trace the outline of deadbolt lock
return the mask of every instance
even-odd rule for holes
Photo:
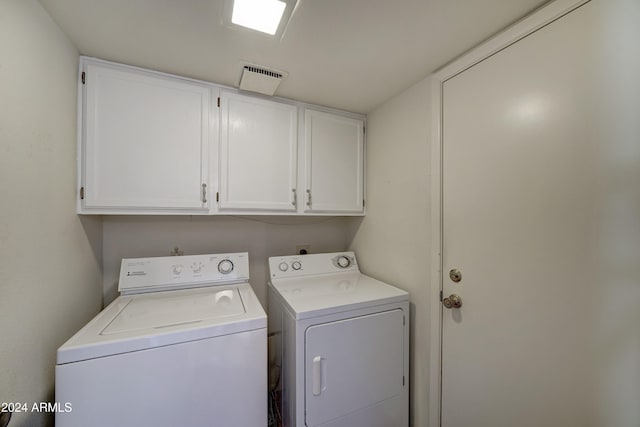
[[[456,283],[460,282],[462,278],[462,276],[460,270],[456,269],[451,269],[449,273],[449,276],[452,281]]]
[[[443,304],[447,309],[460,308],[462,305],[462,300],[460,296],[456,294],[451,294],[450,296],[443,299]]]

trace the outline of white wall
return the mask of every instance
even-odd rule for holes
[[[425,79],[380,106],[367,117],[367,216],[360,222],[353,221],[351,233],[354,237],[349,247],[356,252],[362,272],[407,290],[410,294],[411,306],[411,408],[412,426],[427,426],[429,348],[430,230],[431,221],[430,206],[430,168],[431,162],[430,133],[430,80]]]
[[[0,348],[0,401],[33,403],[53,399],[55,355],[56,349],[99,310],[101,302],[101,228],[99,219],[81,219],[75,214],[76,178],[76,84],[78,52],[54,23],[38,2],[31,0],[1,0],[0,5],[0,322],[2,329]],[[52,414],[15,414],[10,426],[31,426],[52,425]]]
[[[184,255],[229,252],[249,252],[251,283],[260,301],[266,309],[268,270],[267,260],[269,256],[295,254],[297,245],[310,245],[311,253],[342,251],[346,249],[348,219],[316,217],[310,218],[284,217],[244,217],[226,216],[204,217],[173,216],[167,217],[155,216],[105,216],[103,225],[104,229],[104,282],[105,304],[111,302],[117,295],[117,282],[122,258],[158,256],[168,256],[176,245],[184,251]]]

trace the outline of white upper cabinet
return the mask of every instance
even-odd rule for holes
[[[175,213],[209,212],[208,161],[211,98],[212,89],[204,84],[131,68],[82,58],[83,82],[81,109],[82,116],[80,185],[81,189],[80,213]]]
[[[220,114],[220,172],[219,207],[220,211],[229,211],[296,212],[297,192],[297,106],[236,93],[223,91],[221,95]]]
[[[78,212],[82,214],[199,214],[364,215],[364,117],[292,101],[273,100],[213,84],[81,56],[80,64],[79,101]]]
[[[305,184],[305,212],[340,214],[362,214],[364,210],[364,123],[362,119],[308,109],[305,112],[305,167],[306,171]]]

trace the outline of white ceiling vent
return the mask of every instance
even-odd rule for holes
[[[264,94],[270,96],[274,94],[282,80],[287,77],[288,73],[285,72],[251,64],[244,64],[242,70],[242,72],[239,84],[240,89]]]

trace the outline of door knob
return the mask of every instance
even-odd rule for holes
[[[455,308],[460,308],[462,305],[462,300],[460,296],[456,294],[451,294],[450,296],[443,299],[443,304],[446,308],[450,309]]]
[[[450,270],[449,275],[450,279],[454,282],[457,283],[461,281],[462,277],[460,270],[454,268]]]

